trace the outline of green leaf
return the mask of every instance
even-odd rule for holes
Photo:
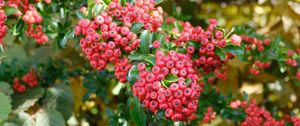
[[[279,66],[281,74],[282,73],[284,73],[286,71],[287,67],[284,61],[278,61]]]
[[[63,48],[65,48],[68,40],[74,37],[75,36],[74,31],[74,29],[70,29],[72,30],[68,31],[60,42],[60,46]]]
[[[122,6],[125,6],[126,4],[126,0],[119,0]]]
[[[148,40],[149,31],[147,30],[145,30],[141,33],[140,38],[140,48],[143,54],[148,54],[149,50],[149,44],[150,44]]]
[[[34,105],[44,94],[44,89],[40,87],[36,87],[38,88],[33,88],[27,89],[25,93],[21,93],[21,94],[18,93],[12,96],[12,99],[16,99],[12,102],[14,112],[18,112],[25,111],[30,107]]]
[[[19,11],[18,10],[18,9],[14,7],[6,6],[5,5],[4,10],[7,16],[9,16]]]
[[[157,5],[163,2],[163,0],[155,0],[156,5]]]
[[[163,84],[164,85],[168,87],[169,87],[170,84],[178,81],[179,77],[175,76],[177,75],[172,74],[168,74],[162,82]]]
[[[141,106],[141,105],[139,101],[136,97],[130,97],[128,100],[129,113],[131,117],[137,126],[146,126],[146,115],[144,111]]]
[[[240,122],[244,120],[246,116],[246,115],[241,108],[237,109],[225,108],[221,110],[221,114],[220,112],[222,118],[228,119],[232,120],[236,122]]]
[[[129,71],[127,77],[128,82],[131,84],[132,84],[139,79],[139,71],[137,67],[137,65],[133,65]]]
[[[46,96],[44,100],[44,104],[46,108],[56,109],[57,111],[61,112],[64,117],[66,120],[70,118],[72,114],[74,103],[74,99],[71,88],[68,86],[64,84],[60,84],[53,87],[47,89],[47,91]]]
[[[226,55],[224,51],[220,48],[216,46],[215,45],[214,52],[215,54],[219,56],[222,61],[224,61],[226,59]]]
[[[101,4],[97,4],[94,6],[93,13],[94,18],[95,17],[99,15],[102,11],[103,9],[103,5]]]
[[[80,19],[84,19],[85,17],[85,16],[81,11],[77,10],[76,13],[77,18]]]
[[[198,50],[200,47],[201,46],[199,42],[195,41],[189,41],[188,44],[188,46],[192,46],[196,49]]]
[[[239,55],[244,54],[244,49],[241,47],[237,45],[231,44],[226,45],[223,49],[225,52],[229,52],[233,54]]]
[[[61,113],[53,109],[45,109],[42,111],[37,113],[36,118],[36,126],[65,126],[65,121]]]
[[[142,54],[132,54],[128,55],[128,58],[131,60],[141,61],[147,58],[149,56]]]
[[[165,40],[166,34],[158,34],[157,39],[158,40],[160,41],[160,45],[164,45],[163,44]]]
[[[136,22],[134,23],[133,23],[130,29],[131,32],[138,33],[144,25],[143,23]]]
[[[11,85],[6,82],[2,81],[0,81],[0,93],[5,93],[7,95],[12,95],[14,92],[11,86]]]
[[[186,80],[185,78],[185,82],[187,87],[191,84],[192,80],[191,78],[187,78]]]
[[[10,97],[1,92],[0,93],[0,100],[1,98],[0,107],[0,120],[4,120],[8,118],[9,113],[11,112],[11,107],[12,109],[11,104],[11,102]]]

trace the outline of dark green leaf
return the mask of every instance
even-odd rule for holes
[[[143,54],[148,54],[149,50],[149,44],[150,44],[148,40],[149,31],[147,30],[145,30],[141,33],[140,38],[140,50],[141,50]]]
[[[130,97],[128,100],[129,113],[131,117],[137,126],[146,126],[146,115],[139,101],[136,97]]]
[[[223,49],[225,52],[229,52],[233,54],[239,55],[244,54],[244,49],[241,47],[237,45],[231,44],[226,45]]]
[[[68,40],[73,38],[75,36],[74,31],[74,29],[70,29],[72,30],[68,31],[60,42],[60,46],[63,48],[65,48]]]
[[[131,32],[138,33],[144,25],[143,23],[136,22],[134,23],[133,23],[130,29]]]
[[[226,59],[226,55],[224,51],[220,48],[216,46],[214,49],[214,53],[219,56],[222,61],[224,61]]]
[[[4,10],[7,16],[9,16],[19,11],[18,10],[18,9],[14,7],[6,6],[5,5]]]
[[[132,84],[139,79],[139,70],[137,69],[137,65],[133,65],[129,71],[127,77],[128,82],[131,84]]]
[[[189,41],[188,44],[188,46],[192,46],[196,49],[198,50],[200,47],[201,46],[199,42],[195,41]]]

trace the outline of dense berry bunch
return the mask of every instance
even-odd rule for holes
[[[169,51],[167,55],[160,51],[157,51],[155,55],[156,60],[156,64],[151,69],[147,70],[146,68],[146,64],[142,62],[138,64],[140,79],[135,82],[132,89],[134,96],[138,97],[145,107],[153,112],[157,112],[158,109],[165,110],[165,117],[170,118],[174,121],[192,120],[196,119],[196,114],[198,102],[198,98],[201,93],[203,84],[198,84],[197,81],[198,77],[197,73],[194,68],[192,61],[189,55],[177,53],[174,51]],[[174,82],[168,84],[169,80],[168,81],[170,75],[175,76],[180,78]],[[186,81],[189,80],[189,82]]]
[[[1,0],[0,3],[0,44],[4,43],[3,42],[3,39],[5,36],[7,32],[7,25],[6,27],[5,22],[7,18],[7,17],[5,13],[1,8],[2,7],[1,4]]]
[[[195,54],[198,56],[197,57],[194,61],[196,66],[202,69],[205,73],[211,72],[217,69],[221,69],[223,65],[227,63],[228,58],[233,58],[233,55],[229,53],[226,54],[226,58],[223,62],[219,56],[215,54],[214,50],[216,49],[214,48],[221,48],[225,47],[227,43],[225,39],[224,38],[224,33],[221,31],[216,29],[217,23],[215,19],[210,19],[210,24],[206,30],[199,26],[194,27],[188,22],[181,22],[183,29],[182,31],[178,31],[180,30],[176,28],[173,29],[171,34],[174,34],[175,38],[174,40],[170,34],[167,39],[175,43],[179,46],[186,46],[186,43],[192,41],[196,42],[200,44],[200,48],[198,50],[193,46],[187,46],[186,49],[187,53],[191,54]],[[237,35],[233,40],[234,40],[235,44],[240,42]],[[172,18],[168,18],[169,23],[174,21]]]
[[[131,27],[132,23],[137,22],[143,23],[144,24],[144,28],[150,31],[155,31],[160,27],[163,22],[163,16],[162,18],[163,11],[161,7],[159,7],[155,8],[155,1],[153,0],[140,0],[136,1],[136,4],[134,5],[127,3],[125,7],[122,7],[117,0],[114,0],[109,6],[108,13],[114,16],[119,20],[125,23],[123,24],[128,27]]]
[[[132,65],[130,65],[127,58],[124,57],[132,51],[138,48],[140,44],[140,40],[138,38],[136,33],[130,31],[131,24],[138,22],[144,23],[144,27],[152,31],[157,29],[161,25],[162,21],[162,16],[161,18],[162,11],[155,10],[154,5],[154,1],[150,0],[149,1],[137,1],[135,6],[128,3],[123,7],[118,1],[114,1],[110,3],[107,10],[102,11],[99,15],[95,17],[91,20],[87,19],[80,20],[74,30],[76,35],[81,35],[80,45],[83,51],[86,55],[89,60],[92,67],[99,70],[103,70],[109,62],[110,63],[114,64],[116,68],[115,75],[121,82],[126,82],[126,76],[128,71]],[[120,23],[114,22],[116,20],[123,22],[124,23]],[[126,60],[126,62],[122,62]]]
[[[22,16],[23,21],[26,23],[27,27],[27,28],[26,32],[27,36],[34,38],[38,44],[43,44],[48,41],[48,36],[44,33],[41,25],[39,24],[41,23],[43,19],[39,13],[36,9],[34,5],[29,3],[29,0],[8,0],[7,2],[7,6],[13,7],[23,11],[18,11],[13,14],[13,16],[19,17]],[[52,3],[51,2],[51,0],[45,0],[44,2],[48,4]],[[39,2],[39,0],[35,0],[35,2]],[[1,2],[2,1],[4,4],[4,1],[0,0],[0,4]],[[3,3],[3,7],[4,5]],[[22,15],[23,13],[23,17]]]
[[[39,86],[38,85],[38,78],[34,70],[32,68],[27,74],[23,75],[22,79],[20,81],[18,78],[14,78],[13,87],[14,90],[20,93],[21,93],[25,92],[27,87],[25,86],[27,85],[32,88],[33,87]]]
[[[266,68],[270,67],[271,62],[262,62],[258,60],[256,61],[255,61],[253,65],[250,69],[250,71],[249,69],[250,74],[257,76],[259,75],[261,69],[262,70]]]
[[[216,112],[214,112],[212,107],[208,107],[206,113],[204,115],[203,122],[204,124],[208,123],[216,118]]]
[[[270,113],[262,108],[258,107],[254,99],[246,108],[244,108],[247,115],[247,116],[243,122],[240,124],[243,126],[284,126],[284,121],[277,121],[275,118],[274,119]]]

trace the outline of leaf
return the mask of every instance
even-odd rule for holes
[[[142,108],[140,103],[138,99],[134,97],[130,97],[128,100],[129,112],[130,116],[133,120],[137,126],[146,126],[146,115],[143,109]]]
[[[103,5],[101,4],[97,4],[94,6],[93,13],[94,18],[95,17],[99,15],[99,13],[101,13],[103,9]]]
[[[157,5],[163,2],[163,0],[155,0],[155,4]]]
[[[140,48],[142,52],[142,53],[147,54],[148,54],[149,50],[149,46],[150,42],[149,44],[147,37],[148,39],[149,31],[147,30],[145,30],[141,33],[140,38]]]
[[[177,75],[172,74],[168,74],[162,82],[165,86],[169,87],[170,84],[178,81],[179,77],[175,76]]]
[[[131,60],[141,61],[148,57],[147,55],[141,54],[131,54],[127,56],[129,57],[128,58]]]
[[[65,121],[62,115],[62,114],[57,111],[53,109],[46,109],[41,112],[38,112],[36,116],[36,126],[65,126]]]
[[[286,71],[287,67],[284,61],[278,61],[279,66],[281,74],[282,73],[284,73]]]
[[[11,112],[11,107],[12,109],[11,104],[11,102],[10,97],[1,92],[0,93],[0,100],[1,98],[0,107],[0,120],[4,120],[8,118],[9,113]]]
[[[47,89],[46,97],[45,97],[44,101],[43,101],[46,108],[56,109],[57,111],[61,112],[65,120],[69,119],[71,117],[73,109],[74,104],[73,102],[74,100],[73,95],[71,89],[68,85],[62,84],[60,84],[53,87]]]
[[[80,19],[84,19],[85,17],[85,16],[81,11],[77,10],[76,13],[77,18]]]
[[[14,112],[19,113],[17,112],[25,111],[30,107],[34,105],[44,94],[44,89],[40,87],[36,87],[38,88],[33,88],[27,89],[25,93],[23,93],[19,94],[19,93],[12,96],[12,99],[14,99],[12,103]]]
[[[5,5],[4,10],[7,16],[9,16],[19,11],[17,8],[8,6],[6,6]]]
[[[127,77],[128,82],[131,84],[132,84],[140,78],[139,75],[139,71],[137,67],[137,65],[133,65],[129,71]]]
[[[74,29],[71,29],[73,30],[68,31],[60,42],[60,46],[63,48],[65,48],[66,47],[67,41],[75,36],[74,31]]]
[[[126,4],[126,0],[119,0],[122,6],[125,6]]]
[[[226,45],[223,49],[225,52],[229,52],[233,54],[239,55],[244,54],[244,49],[241,47],[237,45],[231,44]]]
[[[0,81],[0,93],[5,93],[7,95],[12,95],[14,92],[11,86],[11,85],[6,82],[2,81]]]
[[[143,23],[136,22],[134,23],[133,23],[130,29],[131,32],[138,33],[144,25]]]
[[[188,44],[188,46],[192,46],[196,49],[198,50],[200,47],[201,46],[199,42],[195,41],[189,41]]]
[[[163,44],[165,40],[166,34],[158,34],[157,39],[158,40],[160,41],[160,45],[164,45]]]
[[[221,110],[221,114],[220,112],[222,118],[224,118],[232,120],[236,122],[240,122],[244,120],[246,116],[246,115],[241,108],[239,109],[237,109],[225,108]]]
[[[219,56],[222,61],[225,61],[226,57],[226,55],[224,51],[220,48],[216,46],[214,49],[214,53]]]

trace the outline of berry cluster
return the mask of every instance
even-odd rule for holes
[[[5,22],[7,18],[7,17],[5,13],[1,8],[3,7],[1,3],[1,0],[0,3],[0,44],[4,43],[3,42],[3,39],[5,36],[7,32],[7,25],[6,27]]]
[[[152,112],[156,112],[158,109],[165,110],[165,117],[170,118],[174,121],[192,120],[196,119],[196,114],[198,102],[198,98],[202,90],[203,84],[197,84],[198,76],[196,70],[195,70],[191,59],[189,55],[177,53],[174,51],[169,51],[166,56],[162,51],[157,51],[155,55],[156,60],[156,64],[152,67],[150,71],[146,71],[146,64],[142,62],[137,65],[139,71],[140,79],[134,83],[132,89],[134,96],[138,97],[145,107],[152,111]],[[174,82],[170,82],[170,85],[168,85],[168,76],[171,75],[178,77],[179,79]],[[190,83],[185,80],[190,80]]]
[[[17,11],[13,16],[20,17],[21,15],[23,20],[26,24],[27,25],[27,29],[26,32],[27,36],[34,38],[38,44],[43,44],[48,41],[48,36],[44,33],[41,25],[39,24],[41,23],[43,19],[40,15],[36,9],[34,5],[29,3],[29,0],[8,0],[7,4],[8,6],[16,8],[22,10],[24,15],[23,16],[21,11]],[[44,2],[48,4],[52,3],[51,2],[51,0],[45,0]],[[0,0],[0,4],[1,3],[5,4],[3,0]],[[39,0],[35,0],[35,2],[39,2]]]
[[[204,114],[203,123],[206,124],[215,119],[216,117],[216,112],[214,112],[212,107],[209,106],[207,109],[206,113]]]
[[[108,13],[113,15],[120,21],[124,22],[124,25],[128,27],[131,27],[132,23],[135,22],[139,22],[144,24],[144,28],[150,31],[155,31],[160,27],[163,22],[163,16],[162,18],[163,11],[161,7],[157,7],[157,8],[154,7],[155,3],[155,1],[153,0],[140,0],[136,1],[136,4],[134,5],[127,3],[125,7],[122,7],[117,0],[114,0],[109,6]]]
[[[20,81],[18,78],[14,78],[13,87],[14,90],[20,93],[21,93],[25,92],[27,87],[25,86],[28,85],[30,87],[34,87],[38,86],[38,79],[36,74],[34,70],[32,68],[27,74],[23,75],[22,79]]]
[[[255,76],[258,76],[260,74],[260,70],[262,70],[266,68],[270,67],[271,62],[262,62],[258,60],[256,60],[253,65],[250,69],[249,71],[250,73],[251,74]]]
[[[253,100],[250,105],[247,106],[247,108],[245,108],[245,112],[247,115],[247,116],[243,122],[240,124],[243,126],[250,126],[248,125],[257,126],[285,126],[284,121],[278,121],[274,118],[272,116],[270,113],[262,108],[259,108],[256,103],[255,100]]]
[[[242,41],[244,41],[246,45],[246,50],[256,50],[256,48],[259,52],[263,52],[265,50],[265,46],[267,46],[271,44],[271,40],[269,39],[260,40],[255,37],[253,37],[245,35],[241,35]]]
[[[93,20],[85,19],[80,20],[77,25],[74,29],[76,35],[82,37],[80,40],[80,45],[83,51],[86,55],[89,60],[92,67],[99,70],[103,70],[109,62],[110,63],[114,64],[116,68],[115,75],[120,82],[127,82],[126,76],[129,70],[132,65],[127,61],[129,60],[124,56],[127,55],[132,51],[138,48],[140,44],[140,40],[137,38],[137,34],[129,30],[132,24],[136,22],[140,22],[145,24],[145,28],[152,31],[157,29],[161,25],[162,21],[162,9],[155,10],[154,5],[155,5],[153,0],[137,1],[136,5],[132,5],[128,3],[124,7],[116,0],[114,0],[109,4],[108,9],[103,11],[97,16]],[[123,22],[124,23],[119,24],[115,22],[115,20]]]
[[[187,46],[185,51],[189,54],[195,54],[198,56],[197,57],[194,61],[196,66],[200,68],[206,73],[208,73],[217,69],[221,69],[223,65],[227,63],[227,60],[234,57],[232,54],[228,53],[226,54],[226,58],[223,62],[219,56],[214,53],[215,48],[222,48],[226,46],[226,44],[227,44],[222,31],[216,29],[217,23],[215,19],[210,19],[210,24],[206,30],[199,26],[194,27],[188,22],[181,22],[183,29],[181,32],[176,28],[172,29],[172,34],[175,34],[175,39],[172,40],[172,36],[170,34],[167,38],[167,40],[169,40],[175,43],[180,46],[185,46],[187,42],[194,41],[198,42],[200,44],[200,48],[197,50],[192,46]],[[235,44],[239,45],[240,41],[239,36],[235,35],[232,40],[233,40]],[[174,22],[173,18],[168,18],[169,23]]]

